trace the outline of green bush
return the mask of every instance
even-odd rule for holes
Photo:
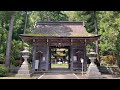
[[[3,64],[5,60],[4,59],[5,57],[3,53],[1,53],[0,56],[0,64]]]
[[[7,76],[9,72],[8,68],[3,65],[0,65],[0,77]]]
[[[105,55],[107,56],[102,56],[101,59],[107,64],[115,64],[116,60],[116,57],[111,55]]]

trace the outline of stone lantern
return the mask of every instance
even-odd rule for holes
[[[91,49],[89,50],[91,51],[87,54],[92,64],[94,64],[94,61],[97,57],[97,53],[93,51],[95,50]]]
[[[16,73],[16,77],[30,77],[29,66],[29,64],[27,60],[29,57],[29,52],[27,47],[24,48],[26,49],[20,52],[22,52],[22,56],[24,59],[24,61],[21,66],[20,69],[19,68],[17,75]]]
[[[24,60],[23,64],[27,64],[28,63],[27,60],[29,57],[29,52],[27,47],[24,48],[26,49],[20,52],[22,52],[22,56],[24,59]]]
[[[86,76],[88,79],[102,79],[102,76],[100,72],[99,71],[99,70],[94,62],[94,61],[97,57],[97,53],[93,51],[95,50],[91,49],[90,48],[90,53],[87,54],[89,58],[91,61],[90,65],[89,66],[87,71]]]

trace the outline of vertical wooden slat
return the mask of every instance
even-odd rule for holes
[[[35,69],[35,63],[36,51],[36,45],[33,45],[33,50],[31,51],[33,51],[32,55],[33,53],[32,62],[32,70],[34,73]]]
[[[84,50],[84,71],[88,70],[87,69],[87,64],[86,51],[86,40],[85,38]]]
[[[73,48],[74,47],[70,46],[70,70],[73,71]]]
[[[48,70],[49,64],[49,48],[48,44],[48,40],[47,38],[47,42],[46,51],[46,72]]]

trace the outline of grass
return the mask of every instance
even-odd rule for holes
[[[68,68],[68,64],[51,64],[51,68]]]

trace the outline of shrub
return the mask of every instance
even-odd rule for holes
[[[3,65],[0,65],[0,75],[1,77],[6,76],[7,76],[9,71],[8,68]]]
[[[4,54],[0,54],[0,64],[3,64],[5,60],[4,61],[4,57],[5,59]]]
[[[115,57],[111,55],[105,55],[107,56],[102,56],[101,58],[103,61],[104,62],[107,64],[115,64],[116,60],[116,57]]]

